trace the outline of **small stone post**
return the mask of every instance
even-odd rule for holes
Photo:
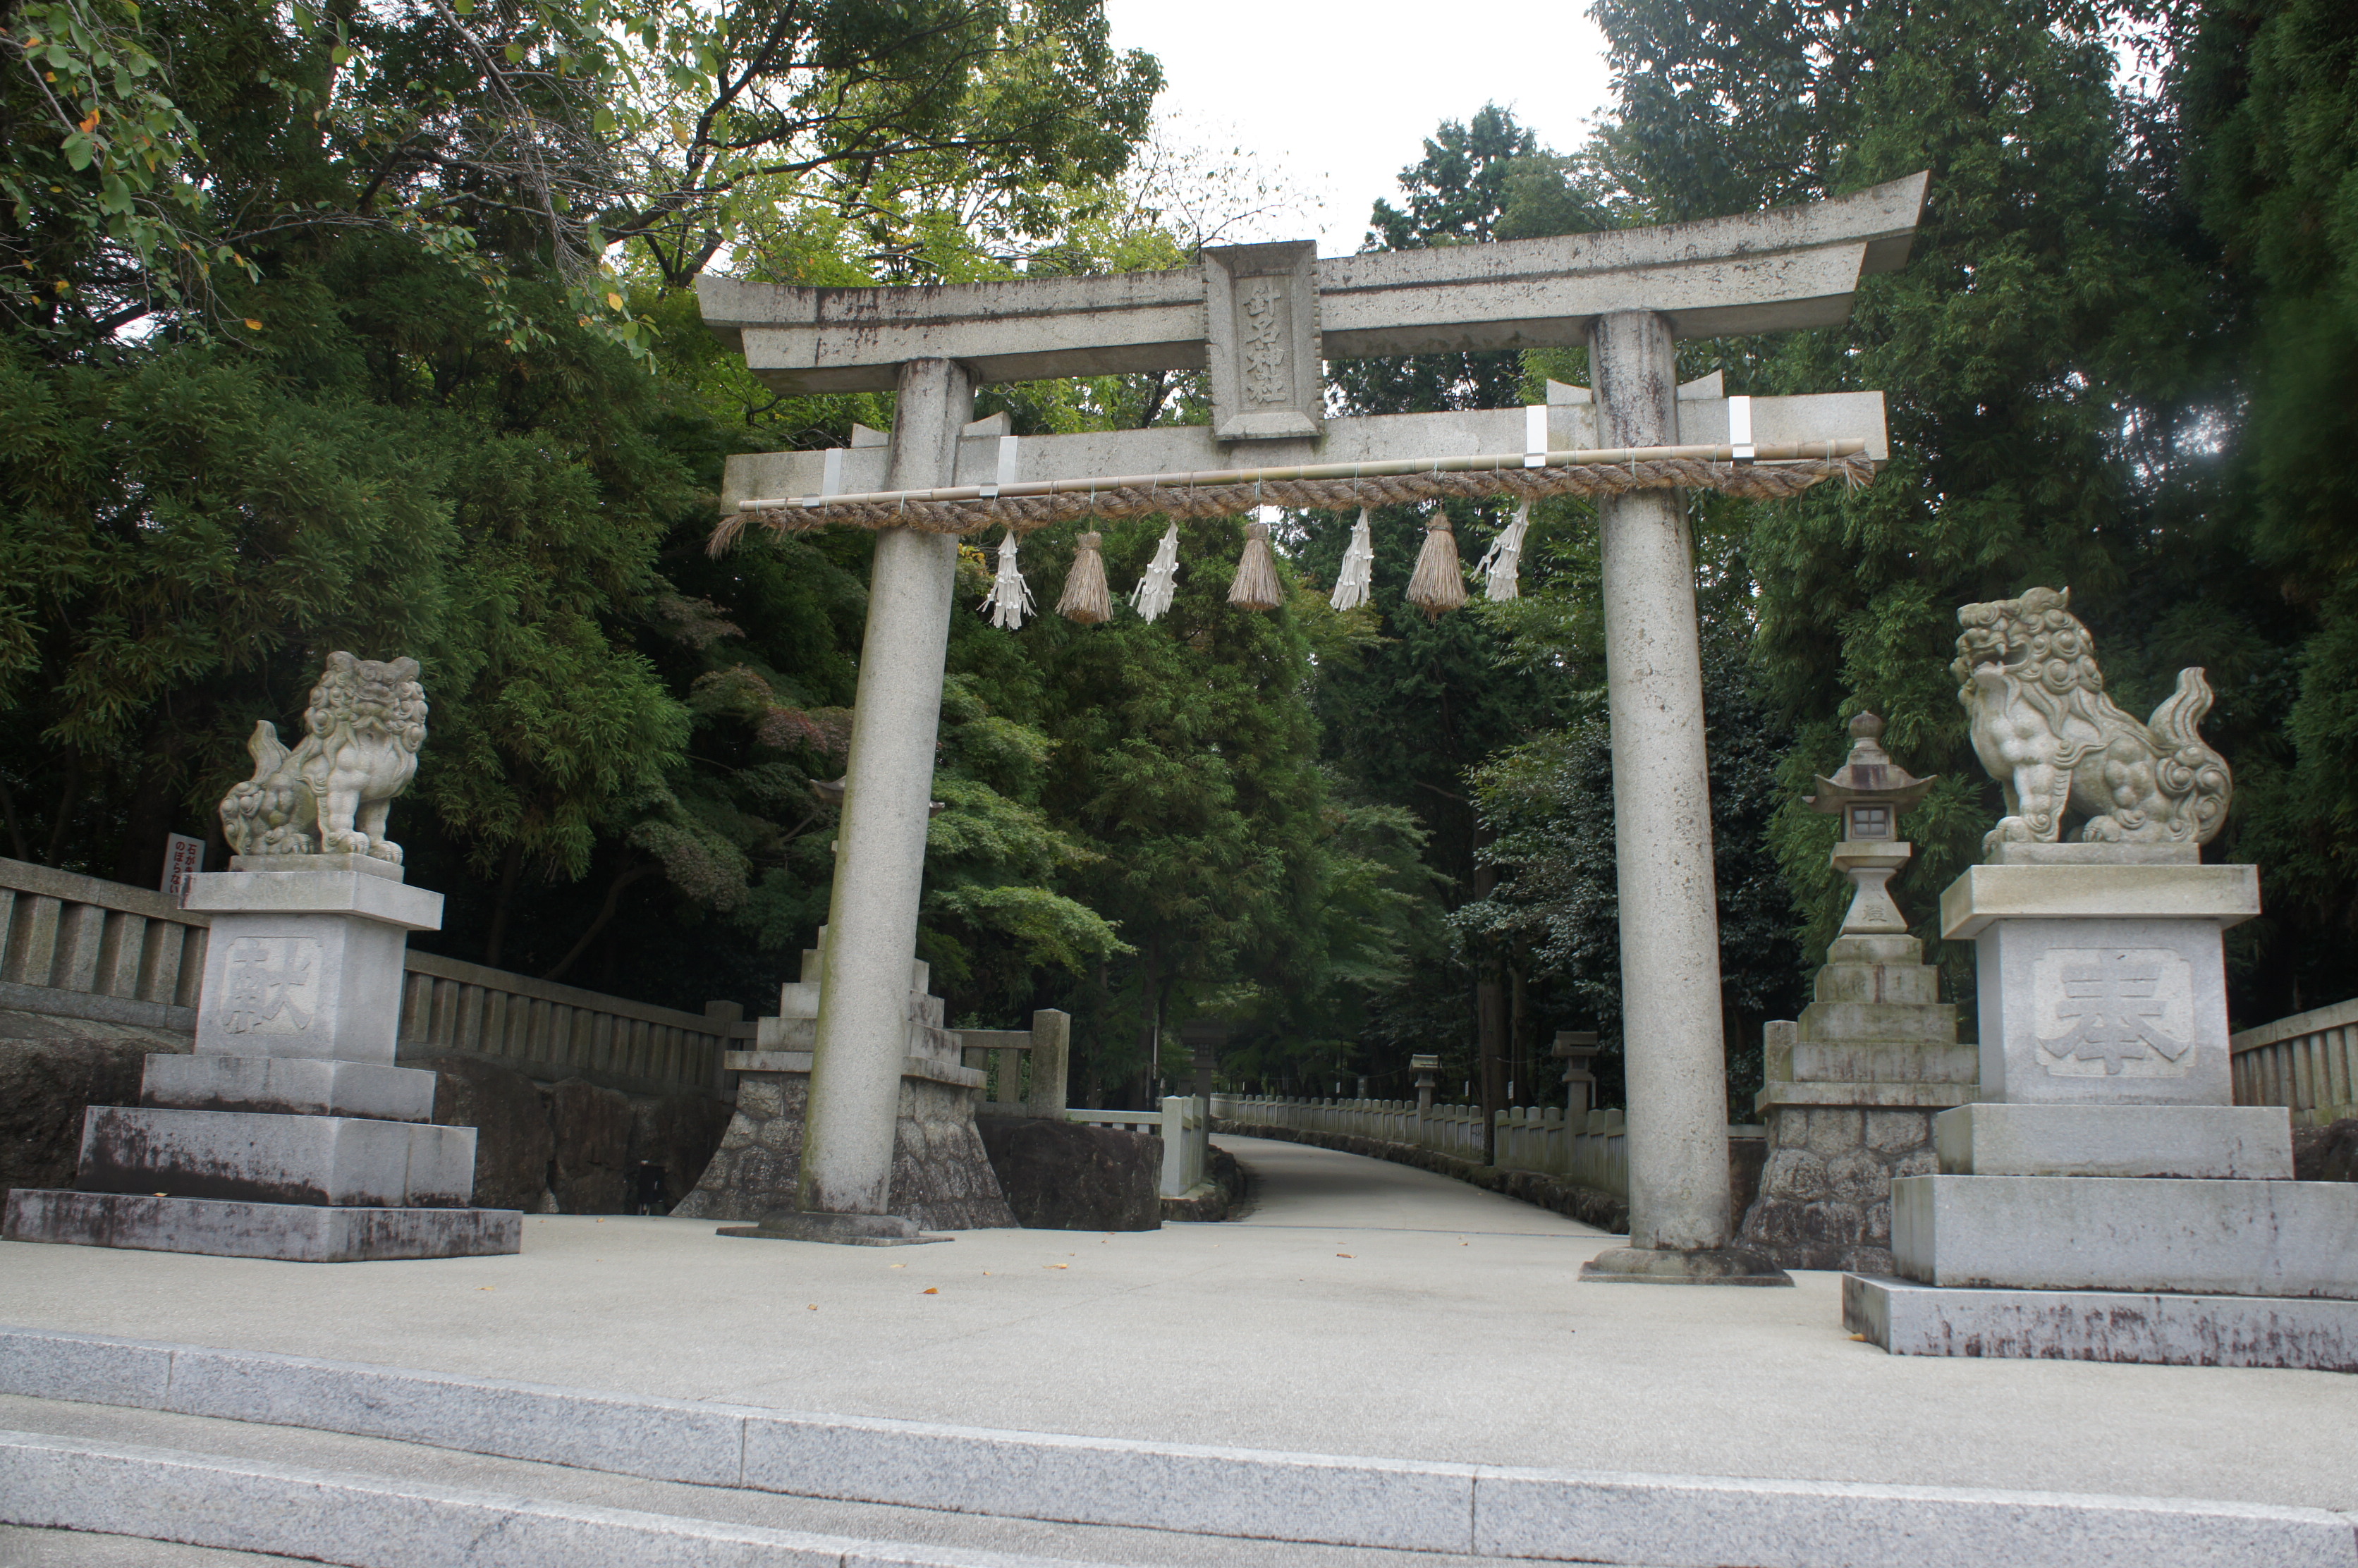
[[[1067,1105],[1067,1069],[1069,1048],[1069,1015],[1058,1010],[1035,1011],[1032,1021],[1031,1078],[1025,1112],[1027,1116],[1062,1120]]]
[[[1715,884],[1693,554],[1682,499],[1676,492],[1645,491],[1599,501],[1602,582],[1613,749],[1630,1183],[1630,1246],[1604,1252],[1582,1268],[1583,1280],[1790,1284],[1781,1271],[1751,1254],[1730,1249],[1731,1207]],[[1648,310],[1601,315],[1590,328],[1591,365],[1601,443],[1607,447],[1664,446],[1677,441],[1675,345],[1668,320]]]
[[[714,1091],[724,1095],[729,1089],[734,1074],[724,1065],[729,1048],[727,1042],[729,1029],[743,1020],[743,1004],[735,1001],[708,1000],[704,1009],[705,1015],[715,1022],[716,1031],[723,1036],[722,1048],[715,1053]]]

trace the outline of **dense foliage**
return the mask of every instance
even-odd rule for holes
[[[396,827],[421,881],[451,895],[442,951],[678,1006],[727,997],[763,1011],[826,915],[832,819],[809,785],[839,773],[859,665],[869,540],[853,530],[703,551],[728,453],[836,444],[892,419],[889,396],[779,397],[703,330],[688,285],[708,265],[784,283],[918,282],[1175,265],[1258,198],[1148,139],[1155,63],[1112,50],[1094,0],[913,0],[893,5],[424,0],[268,7],[240,0],[0,0],[0,854],[152,883],[168,830],[207,835],[254,719],[291,719],[327,649],[422,659],[434,736]],[[2239,775],[2223,854],[2260,863],[2270,914],[2236,936],[2234,1011],[2247,1022],[2349,995],[2358,961],[2358,508],[2342,457],[2358,427],[2358,20],[2331,0],[1967,0],[1742,7],[1725,0],[1599,0],[1618,104],[1586,146],[1553,151],[1495,106],[1443,122],[1370,220],[1369,247],[1410,249],[1679,220],[1821,198],[1929,168],[1933,196],[1909,265],[1868,283],[1842,329],[1682,346],[1682,370],[1753,394],[1883,389],[1896,460],[1874,487],[1768,506],[1695,500],[1733,1108],[1747,1109],[1763,1021],[1790,1015],[1842,902],[1823,857],[1833,825],[1799,804],[1861,707],[1885,714],[1898,757],[1942,782],[1907,827],[1921,853],[1895,891],[1923,916],[1996,812],[1945,672],[1958,604],[2068,582],[2121,705],[2142,715],[2188,663],[2206,665],[2221,700],[2205,728]],[[1265,616],[1225,605],[1238,524],[1186,524],[1175,610],[1087,629],[1045,616],[1011,635],[961,613],[952,637],[921,945],[958,1021],[1005,1026],[1046,1005],[1075,1013],[1077,1093],[1107,1100],[1147,1095],[1178,1022],[1217,1016],[1237,1029],[1228,1073],[1311,1092],[1405,1092],[1414,1051],[1492,1101],[1545,1094],[1553,1030],[1619,1027],[1611,797],[1592,507],[1566,499],[1537,509],[1520,600],[1428,620],[1400,602],[1423,518],[1379,512],[1374,605],[1325,608],[1352,517],[1299,514],[1278,529],[1292,602]],[[1350,413],[1517,406],[1586,375],[1582,353],[1559,350],[1336,362],[1331,384]],[[1030,434],[1204,420],[1198,379],[1176,373],[986,389],[981,405]],[[1135,580],[1164,525],[1152,518],[1104,529],[1116,589]],[[1050,602],[1074,545],[1064,529],[1026,545],[1026,568]],[[1469,563],[1507,517],[1466,504],[1451,519]],[[987,559],[969,550],[959,591],[981,599]]]

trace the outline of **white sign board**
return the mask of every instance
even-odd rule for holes
[[[167,850],[160,889],[177,903],[184,902],[187,881],[189,876],[202,871],[206,847],[205,840],[177,833],[168,834]]]

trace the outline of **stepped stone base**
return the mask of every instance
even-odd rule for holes
[[[2358,1302],[2155,1292],[1939,1288],[1902,1280],[1850,1274],[1844,1281],[1844,1316],[1848,1329],[1896,1355],[2084,1360],[2187,1366],[2243,1367],[2358,1371]]]
[[[145,1069],[140,1101],[154,1108],[359,1118],[423,1123],[432,1119],[436,1076],[429,1071],[361,1062],[272,1056],[198,1054],[150,1058]]]
[[[77,1186],[85,1191],[141,1194],[163,1191],[174,1195],[264,1204],[451,1207],[464,1206],[471,1195],[476,1130],[420,1123],[325,1116],[132,1107],[92,1107],[86,1113]]]
[[[1932,1122],[1942,1175],[2136,1177],[2288,1181],[2294,1177],[2288,1108],[2283,1107],[2010,1104],[1975,1104],[1945,1112]]]
[[[976,1079],[974,1086],[912,1076],[903,1076],[890,1201],[891,1212],[925,1231],[1013,1227],[1019,1223],[1004,1197],[976,1125],[974,1105],[982,1075],[943,1064],[936,1071]],[[676,1217],[756,1224],[769,1215],[795,1207],[809,1078],[806,1071],[742,1071],[732,1121],[695,1190],[671,1212]]]
[[[334,1262],[515,1254],[520,1250],[521,1211],[494,1209],[323,1206],[52,1190],[17,1190],[10,1195],[0,1235],[6,1239],[310,1262]]]
[[[1956,1043],[1955,1008],[1938,1000],[1938,971],[1921,962],[1921,943],[1898,932],[1852,932],[1835,939],[1815,980],[1813,1000],[1794,1022],[1770,1022],[1764,1040],[1766,1081],[1755,1102],[1766,1128],[1768,1151],[1756,1200],[1742,1218],[1735,1242],[1788,1268],[1896,1273],[1892,1242],[1892,1193],[1895,1181],[1935,1171],[1934,1117],[1976,1097],[1977,1048]]]
[[[2194,1292],[2255,1296],[2358,1298],[2358,1185],[2341,1183],[2148,1178],[1924,1175],[1893,1183],[1895,1273],[1927,1284],[1968,1288]]]

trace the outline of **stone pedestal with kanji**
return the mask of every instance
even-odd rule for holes
[[[2201,864],[2195,846],[2003,843],[1943,893],[1942,935],[1977,946],[1982,1100],[1933,1119],[1938,1173],[1892,1182],[1891,1247],[1898,1279],[1848,1275],[1844,1310],[1852,1328],[1895,1352],[2358,1369],[2358,1185],[2293,1181],[2288,1110],[2232,1104],[2222,932],[2260,910],[2255,867]]]
[[[471,1207],[476,1130],[431,1124],[436,1074],[395,1065],[406,933],[440,927],[442,895],[406,886],[398,865],[363,854],[285,854],[233,860],[232,871],[190,877],[186,906],[211,915],[194,1054],[149,1056],[138,1106],[92,1107],[86,1113],[75,1189],[12,1193],[5,1218],[6,1238],[308,1261],[334,1261],[513,1253],[520,1249],[520,1213]]]

